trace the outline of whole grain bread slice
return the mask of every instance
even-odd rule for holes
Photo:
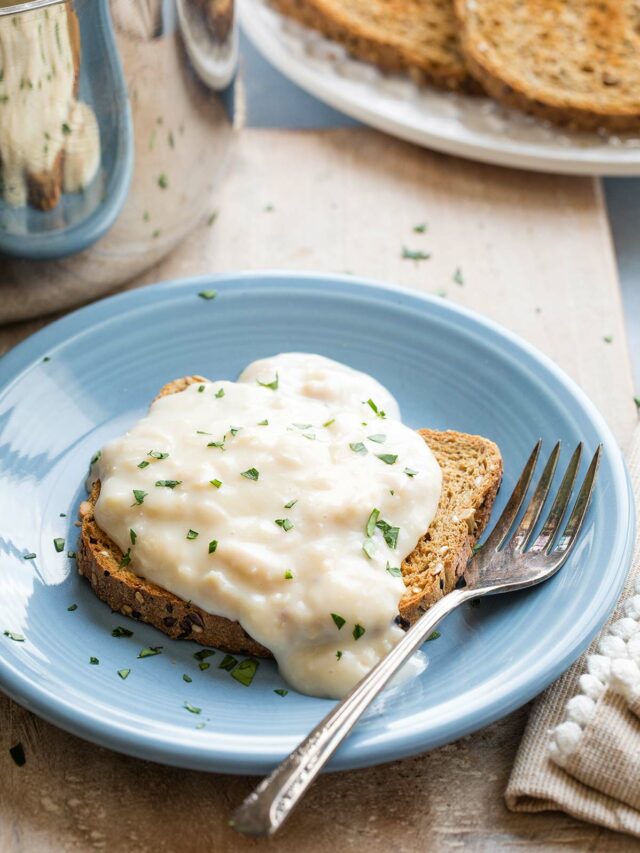
[[[497,446],[487,438],[450,431],[419,430],[435,455],[443,474],[442,493],[435,518],[401,568],[407,590],[400,602],[398,620],[406,627],[444,595],[452,590],[463,571],[478,538],[486,526],[502,476],[502,459]],[[100,492],[100,484],[97,480],[92,486],[89,497],[80,507],[81,531],[77,554],[78,572],[89,580],[96,595],[116,611],[151,624],[172,638],[193,640],[203,645],[216,647],[234,653],[270,657],[270,651],[247,634],[238,622],[206,612],[191,602],[187,602],[121,565],[123,555],[121,550],[97,524],[94,517],[94,508]],[[179,393],[192,383],[206,381],[199,375],[172,381],[162,388],[158,396]]]
[[[460,40],[467,67],[491,96],[505,105],[521,109],[540,118],[575,128],[621,132],[640,128],[640,10],[635,0],[491,0],[455,0],[455,8],[460,24]]]
[[[452,0],[271,0],[271,5],[280,12],[344,45],[350,53],[387,71],[406,71],[419,82],[429,82],[447,90],[478,91],[479,87],[467,71],[460,49]]]

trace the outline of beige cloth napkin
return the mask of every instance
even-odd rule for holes
[[[633,563],[623,594],[610,620],[583,657],[537,699],[532,710],[505,795],[507,807],[514,811],[532,812],[560,809],[580,819],[640,837],[640,425],[634,435],[627,458],[636,504],[638,526]]]

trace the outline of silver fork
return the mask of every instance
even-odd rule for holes
[[[581,442],[575,449],[550,510],[536,538],[530,543],[550,490],[560,452],[560,441],[555,445],[526,509],[511,538],[506,541],[525,499],[537,462],[541,445],[541,439],[535,446],[504,510],[483,546],[473,554],[457,587],[433,606],[410,628],[402,639],[313,730],[295,749],[245,800],[232,816],[231,825],[240,832],[254,836],[270,836],[283,824],[321,770],[371,703],[405,662],[421,645],[445,616],[465,601],[487,595],[526,588],[541,583],[559,570],[575,545],[591,499],[602,450],[601,444],[594,454],[567,523],[561,535],[557,537],[570,500],[582,453]]]

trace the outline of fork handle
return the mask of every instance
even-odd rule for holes
[[[254,836],[267,836],[273,834],[286,820],[311,784],[371,703],[384,688],[392,677],[421,645],[445,616],[465,600],[475,595],[469,588],[453,591],[441,599],[412,626],[398,643],[326,716],[278,767],[258,785],[235,812],[230,824],[240,832]]]

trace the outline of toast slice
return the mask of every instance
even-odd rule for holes
[[[640,128],[640,19],[636,0],[494,0],[455,0],[455,7],[461,28],[460,36],[463,53],[469,70],[492,97],[508,106],[516,107],[540,118],[575,128],[621,132]]]
[[[459,46],[453,0],[271,0],[271,5],[280,12],[340,43],[354,56],[377,66],[386,71],[406,71],[419,82],[428,82],[445,89],[467,91],[479,91],[479,86],[468,73]]]
[[[407,628],[421,613],[453,589],[471,554],[473,546],[486,526],[502,476],[502,460],[497,446],[486,438],[449,431],[420,430],[421,434],[435,455],[443,473],[442,493],[436,515],[431,525],[401,567],[407,589],[400,603],[398,620]],[[78,572],[89,580],[95,593],[114,610],[151,624],[173,638],[191,640],[238,654],[271,657],[271,652],[247,634],[239,623],[207,612],[121,566],[122,550],[96,525],[94,508],[100,492],[100,482],[94,482],[89,498],[80,507],[81,533],[77,553]],[[202,377],[193,376],[173,381],[162,388],[158,397],[180,392],[192,383],[205,381]]]

